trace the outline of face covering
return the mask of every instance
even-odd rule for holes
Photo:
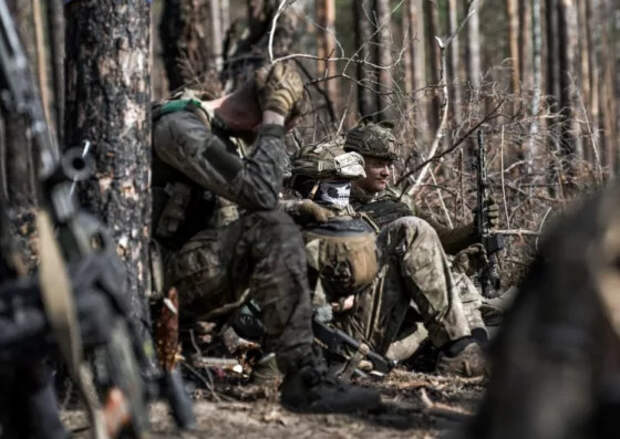
[[[319,204],[342,209],[348,206],[351,189],[351,181],[342,181],[340,182],[321,182],[316,193],[314,200]]]

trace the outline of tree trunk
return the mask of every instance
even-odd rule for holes
[[[605,143],[603,146],[607,160],[607,164],[612,171],[612,173],[618,169],[620,157],[618,141],[618,128],[616,124],[617,118],[617,92],[614,87],[615,67],[614,53],[617,53],[615,48],[616,44],[611,34],[613,23],[606,17],[612,17],[614,8],[610,0],[601,0],[601,6],[602,18],[600,28],[600,32],[602,40],[603,57],[601,60],[602,67],[601,90],[600,94],[601,100],[601,114],[603,119],[601,125],[604,130],[604,139]]]
[[[96,165],[95,176],[83,184],[80,196],[91,210],[99,216],[108,227],[116,244],[116,249],[127,269],[127,292],[133,316],[144,324],[149,319],[144,299],[149,295],[150,277],[148,259],[151,208],[150,187],[150,128],[149,3],[142,0],[130,0],[120,3],[114,0],[79,0],[67,4],[67,89],[65,134],[69,145],[79,145],[86,140],[91,141],[91,149]]]
[[[512,67],[511,71],[512,73],[511,77],[512,81],[512,92],[518,96],[520,93],[520,86],[521,82],[520,75],[520,61],[519,38],[519,15],[518,11],[519,7],[517,0],[507,0],[507,8],[509,27],[509,39],[510,55]]]
[[[317,64],[318,75],[325,78],[335,78],[326,80],[323,87],[335,113],[338,114],[339,103],[338,88],[338,83],[335,77],[337,75],[336,62],[325,62],[324,59],[336,56],[335,21],[335,0],[316,0],[316,15],[319,28],[317,31],[317,55],[320,59]]]
[[[437,6],[431,2],[425,2],[425,8],[426,34],[428,43],[430,74],[430,81],[434,88],[429,108],[429,130],[434,134],[437,130],[439,126],[440,114],[439,87],[440,75],[440,66],[441,62],[440,55],[440,51],[435,36],[439,36],[439,22]]]
[[[401,25],[404,43],[407,47],[403,54],[404,88],[406,95],[407,112],[409,112],[409,106],[410,102],[413,97],[414,88],[413,71],[413,66],[414,42],[412,22],[410,16],[410,4],[403,12],[401,16]]]
[[[377,20],[378,31],[377,36],[377,60],[379,65],[383,67],[379,69],[377,73],[379,85],[378,106],[378,120],[391,120],[393,116],[391,108],[392,98],[392,80],[391,69],[392,59],[391,46],[392,48],[391,27],[391,9],[389,0],[375,0],[375,5]]]
[[[519,40],[520,78],[521,84],[520,89],[531,90],[533,86],[532,69],[532,56],[533,52],[532,43],[532,0],[525,0],[525,1],[520,2],[519,14],[520,12]]]
[[[476,89],[480,87],[481,73],[481,64],[480,47],[481,43],[480,38],[480,34],[479,11],[482,6],[482,0],[474,0],[476,5],[472,6],[478,10],[474,13],[470,18],[467,24],[467,57],[466,55],[468,74],[468,78],[473,88]]]
[[[423,12],[423,0],[410,0],[408,10],[408,14],[410,25],[412,45],[413,81],[412,87],[415,93],[415,123],[418,136],[427,144],[430,138],[427,126],[427,103],[426,94],[423,89],[426,87],[426,53],[425,30]]]
[[[59,145],[63,145],[64,139],[64,111],[65,89],[64,63],[65,61],[65,25],[63,5],[62,0],[48,0],[47,5],[47,11],[48,33],[50,41],[50,55],[52,66],[52,71],[54,111],[55,129]]]
[[[221,38],[223,40],[230,27],[230,0],[220,0],[220,15],[222,35]]]
[[[449,89],[451,105],[451,119],[456,127],[459,125],[460,117],[461,90],[459,74],[460,70],[460,46],[458,36],[456,36],[452,42],[450,48],[450,61],[449,65],[450,87]],[[458,24],[458,0],[449,0],[448,9],[449,7],[449,34],[451,35],[456,33]]]
[[[209,0],[210,12],[210,19],[211,41],[210,47],[211,51],[211,61],[217,72],[220,71],[222,66],[222,44],[224,37],[222,30],[222,26],[220,11],[220,0]]]
[[[371,0],[359,0],[353,2],[354,14],[356,27],[355,30],[355,43],[358,56],[360,60],[373,63],[374,61],[374,52],[370,50],[371,44],[373,23],[371,21],[372,13]],[[377,105],[376,96],[374,92],[374,85],[376,81],[372,67],[362,62],[357,64],[358,94],[358,105],[361,118],[373,118],[377,111]]]
[[[560,75],[559,80],[560,132],[560,149],[563,158],[564,170],[568,179],[568,183],[571,189],[575,189],[574,183],[575,168],[582,156],[578,146],[575,116],[576,107],[574,100],[574,82],[578,79],[576,75],[576,57],[577,39],[575,33],[577,29],[575,4],[573,0],[558,0],[558,38],[560,43],[559,60]]]
[[[164,0],[162,19],[160,26],[160,35],[165,68],[168,79],[170,90],[175,90],[184,85],[199,87],[203,86],[207,78],[208,71],[214,68],[215,64],[209,56],[213,54],[212,45],[209,43],[213,36],[208,31],[209,13],[205,0]]]
[[[532,105],[531,109],[533,118],[530,128],[530,139],[526,157],[528,162],[527,169],[530,175],[534,169],[534,165],[539,155],[537,137],[539,130],[539,123],[538,115],[540,111],[540,105],[542,90],[542,34],[541,11],[541,0],[533,0],[532,9],[532,45],[533,51],[532,76],[533,86]]]
[[[2,188],[0,192],[4,202],[4,206],[9,213],[9,234],[14,240],[17,250],[17,255],[23,263],[24,272],[32,270],[37,266],[36,247],[33,239],[35,235],[34,210],[37,204],[37,170],[32,143],[28,134],[30,128],[26,120],[13,114],[8,114],[3,111],[2,118],[2,146],[1,150]],[[8,0],[7,5],[11,11],[20,35],[22,43],[29,59],[30,67],[34,66],[34,44],[32,28],[32,16],[31,3],[15,0]]]

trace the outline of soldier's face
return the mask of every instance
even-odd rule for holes
[[[366,177],[355,181],[355,183],[367,192],[374,193],[385,190],[388,185],[392,172],[391,164],[392,165],[391,160],[384,159],[366,156],[364,156]]]

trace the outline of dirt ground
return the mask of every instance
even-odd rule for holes
[[[197,431],[178,434],[165,403],[159,402],[151,405],[151,422],[152,432],[146,437],[159,438],[183,438],[224,437],[255,438],[356,438],[435,438],[459,429],[471,417],[484,390],[484,382],[480,379],[464,379],[409,372],[397,369],[382,379],[367,378],[359,384],[375,387],[381,391],[383,405],[378,411],[362,415],[313,415],[292,413],[278,405],[276,388],[215,381],[214,391],[195,391],[195,411],[198,422]],[[63,419],[75,438],[89,438],[84,413],[78,410],[64,410]]]

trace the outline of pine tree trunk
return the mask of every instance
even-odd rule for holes
[[[213,50],[210,42],[212,35],[208,32],[209,12],[205,0],[164,0],[162,19],[160,26],[160,35],[165,68],[170,90],[175,90],[184,85],[200,87],[206,79],[207,72],[216,66],[211,57]]]
[[[101,218],[108,227],[116,244],[116,250],[125,264],[128,274],[127,291],[133,316],[143,323],[149,319],[144,300],[150,293],[148,247],[150,232],[150,110],[149,22],[150,4],[142,0],[128,0],[121,3],[114,0],[79,0],[67,4],[67,89],[65,133],[68,145],[79,145],[87,139],[91,142],[91,151],[96,163],[96,170],[93,178],[85,182],[81,190],[81,197],[88,207]]]
[[[440,114],[440,103],[438,94],[440,77],[440,63],[441,65],[440,53],[435,36],[439,36],[439,22],[437,6],[431,2],[425,2],[425,8],[426,34],[428,45],[427,47],[429,55],[430,79],[431,84],[435,87],[429,107],[429,129],[432,133],[436,132],[439,126]]]
[[[8,114],[3,111],[2,118],[2,146],[1,150],[2,188],[0,193],[4,201],[3,205],[10,214],[8,228],[16,246],[19,257],[24,264],[24,271],[34,270],[37,262],[36,253],[36,247],[33,239],[35,235],[34,210],[37,204],[37,161],[28,132],[30,128],[29,124],[23,117],[19,117],[14,114]],[[27,54],[31,68],[35,65],[34,58],[35,53],[32,26],[32,16],[31,3],[15,0],[8,0],[7,4],[15,21],[22,43]]]
[[[510,55],[512,66],[511,70],[512,74],[511,76],[512,80],[512,92],[517,95],[519,95],[521,82],[520,75],[520,62],[519,39],[519,15],[518,11],[519,7],[517,0],[507,0],[507,8],[509,27],[509,39]]]
[[[391,49],[392,45],[391,32],[391,12],[389,0],[375,0],[375,5],[378,29],[377,38],[378,42],[377,47],[377,57],[378,64],[384,68],[379,69],[377,73],[379,85],[378,106],[378,120],[392,120],[391,104],[392,100],[392,78],[391,71],[392,57]]]
[[[459,126],[460,116],[461,92],[461,88],[459,75],[460,71],[460,46],[458,36],[456,36],[452,42],[450,48],[450,61],[449,66],[450,88],[449,87],[451,106],[451,119],[455,126]],[[449,0],[448,9],[449,7],[449,34],[451,35],[456,33],[458,24],[458,0]]]
[[[480,47],[481,43],[480,38],[480,32],[479,11],[482,6],[482,0],[475,1],[475,5],[473,7],[477,9],[476,13],[472,14],[467,24],[467,56],[466,56],[468,72],[468,78],[474,89],[480,88],[481,72],[481,62]]]
[[[603,146],[607,160],[607,164],[614,173],[619,169],[620,157],[617,120],[618,115],[617,101],[617,91],[614,86],[615,70],[615,62],[613,54],[617,52],[617,45],[611,34],[613,27],[613,23],[606,17],[612,17],[614,8],[611,0],[601,0],[601,6],[602,18],[600,28],[600,32],[602,40],[603,57],[601,61],[603,72],[601,80],[601,115],[603,116],[602,125],[604,132],[604,139],[605,143]]]
[[[558,34],[560,43],[559,60],[560,75],[559,80],[560,131],[560,149],[564,163],[564,169],[570,186],[574,189],[574,183],[575,169],[583,155],[578,143],[575,116],[576,108],[574,96],[574,81],[578,80],[576,73],[577,38],[575,34],[577,30],[576,13],[574,0],[559,0],[558,5]]]
[[[316,17],[319,27],[317,31],[317,56],[320,58],[317,64],[317,69],[319,77],[334,78],[337,74],[336,63],[332,62],[326,62],[325,59],[336,56],[335,23],[335,0],[316,0]],[[323,86],[334,112],[338,115],[339,101],[337,84],[337,79],[327,79]]]
[[[48,0],[47,5],[47,12],[48,32],[50,43],[50,56],[52,71],[53,93],[55,129],[59,145],[62,145],[64,141],[64,107],[65,85],[64,69],[65,55],[65,32],[64,9],[62,0]]]
[[[532,74],[533,90],[531,111],[533,119],[530,128],[530,140],[526,156],[528,163],[527,167],[529,175],[533,171],[539,155],[537,137],[540,130],[540,122],[538,115],[540,111],[540,107],[542,90],[542,33],[541,10],[541,0],[533,0],[532,9],[532,45],[533,51]]]
[[[374,53],[371,49],[372,30],[373,26],[370,20],[373,11],[371,0],[358,0],[353,2],[355,25],[356,23],[355,36],[355,43],[356,49],[359,59],[365,61],[373,63],[374,59]],[[357,78],[360,85],[358,85],[358,107],[361,118],[374,117],[377,111],[377,105],[376,96],[374,92],[374,86],[376,79],[372,68],[366,64],[361,62],[357,64]]]
[[[427,114],[426,109],[428,105],[425,92],[422,90],[427,86],[426,73],[426,46],[425,31],[423,11],[423,0],[410,0],[408,12],[412,38],[413,83],[412,87],[415,93],[415,121],[417,134],[425,143],[429,142],[430,137],[428,129]]]
[[[529,91],[533,88],[532,67],[532,56],[533,52],[532,41],[532,0],[525,0],[520,3],[519,14],[520,12],[519,27],[519,49],[521,90],[525,89]]]

